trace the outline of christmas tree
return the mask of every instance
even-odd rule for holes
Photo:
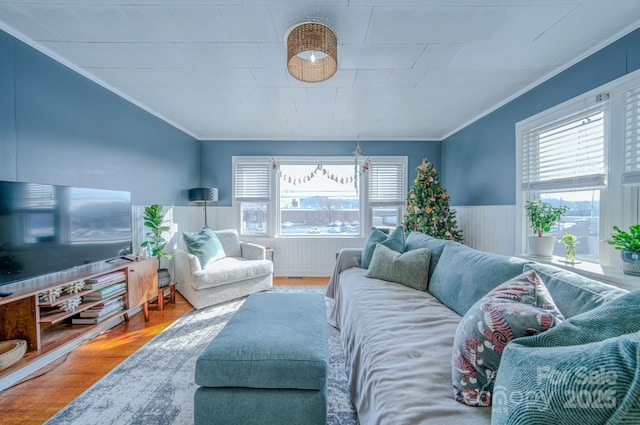
[[[408,208],[405,217],[405,232],[418,231],[440,239],[454,240],[460,242],[464,241],[462,231],[458,229],[455,217],[456,211],[449,208],[449,198],[439,182],[438,175],[433,164],[424,159],[422,164],[416,168],[418,174],[414,182],[414,186],[409,190],[408,199]]]

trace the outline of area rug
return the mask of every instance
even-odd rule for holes
[[[199,310],[195,310],[180,318],[51,418],[45,425],[71,424],[76,425],[98,424],[185,425],[193,423],[193,397],[197,387],[194,381],[195,362],[198,356],[220,331],[245,299],[240,299]],[[335,328],[328,326],[330,361],[328,384],[328,425],[356,425],[357,418],[348,392],[343,353],[339,333]],[[293,287],[278,286],[270,290],[276,292],[324,292],[324,287]]]

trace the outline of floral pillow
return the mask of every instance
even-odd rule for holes
[[[454,397],[459,402],[474,406],[491,406],[493,387],[502,353],[506,345],[514,338],[535,335],[547,330],[564,320],[542,281],[534,271],[528,271],[496,287],[472,306],[459,323],[454,339],[452,376]]]

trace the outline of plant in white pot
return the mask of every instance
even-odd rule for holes
[[[625,274],[640,276],[640,224],[630,226],[629,232],[621,230],[618,226],[613,226],[613,228],[617,233],[612,235],[610,240],[606,241],[613,246],[614,244],[614,248],[621,251],[622,269]]]
[[[525,209],[531,225],[534,235],[529,236],[528,240],[529,244],[529,254],[541,257],[550,257],[552,256],[555,239],[549,236],[545,236],[551,229],[567,211],[568,207],[562,205],[555,207],[548,203],[540,200],[526,201]]]

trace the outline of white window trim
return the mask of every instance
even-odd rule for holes
[[[360,219],[360,234],[333,236],[313,236],[319,238],[359,238],[363,237],[372,225],[372,207],[401,206],[398,218],[400,223],[406,208],[406,193],[408,185],[408,156],[369,156],[363,155],[359,161],[368,160],[372,163],[391,162],[402,163],[404,170],[403,188],[405,188],[405,194],[401,205],[398,201],[369,203],[369,172],[367,171],[359,175]],[[262,161],[269,160],[278,163],[295,163],[307,162],[314,164],[320,161],[325,165],[338,162],[353,162],[354,158],[350,156],[328,156],[324,157],[298,156],[276,156],[272,157],[262,156],[232,156],[232,181],[234,193],[232,200],[232,206],[235,213],[237,232],[241,233],[242,222],[240,201],[235,198],[236,172],[237,161]],[[264,235],[251,235],[251,237],[292,238],[309,237],[304,235],[281,235],[279,231],[280,204],[279,194],[280,179],[272,175],[270,187],[270,200],[260,202],[268,202],[267,228]]]
[[[624,150],[626,103],[626,95],[627,91],[640,86],[640,69],[622,77],[517,123],[515,127],[516,193],[515,245],[516,253],[525,253],[528,231],[528,224],[524,210],[525,197],[521,188],[522,156],[522,135],[524,129],[537,127],[595,105],[603,100],[609,103],[608,119],[605,125],[605,155],[607,162],[607,188],[601,189],[600,230],[600,266],[607,268],[619,268],[619,252],[614,250],[605,240],[611,235],[613,225],[627,227],[638,222],[638,188],[622,187],[622,175],[624,171]]]

